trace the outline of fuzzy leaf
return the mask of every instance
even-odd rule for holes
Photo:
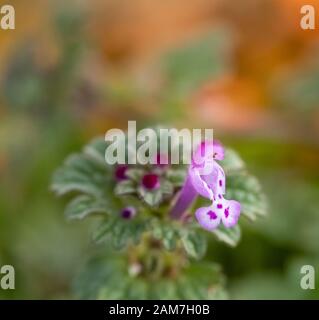
[[[238,153],[231,149],[229,149],[227,148],[225,152],[225,156],[224,160],[221,161],[221,164],[227,174],[240,171],[244,169],[245,169],[245,165],[243,161],[238,154]]]
[[[153,299],[157,300],[164,299],[184,300],[195,299],[225,299],[227,296],[223,288],[224,284],[224,277],[219,266],[215,264],[204,262],[194,262],[188,265],[179,272],[176,277],[164,277],[150,281],[150,279],[142,277],[133,277],[129,274],[128,269],[127,259],[110,255],[103,258],[95,259],[91,261],[76,279],[74,287],[79,298],[86,299]]]
[[[125,173],[125,174],[127,177],[132,179],[133,181],[138,182],[140,181],[144,173],[144,170],[140,169],[130,169],[132,168],[128,169]]]
[[[247,174],[243,173],[241,174],[231,175],[227,177],[227,192],[226,197],[229,199],[233,199],[239,201],[241,205],[242,214],[251,220],[255,220],[258,216],[262,216],[266,215],[267,211],[267,204],[265,196],[262,192],[260,184],[256,178]]]
[[[138,189],[138,193],[141,198],[148,206],[153,207],[153,208],[158,206],[161,202],[163,199],[163,194],[161,190],[162,189],[152,190],[154,191],[149,191],[142,187],[141,187],[139,188]]]
[[[140,220],[137,218],[130,220],[122,219],[119,215],[114,217],[105,219],[93,233],[93,240],[98,243],[104,242],[110,239],[112,244],[116,249],[120,249],[124,247],[129,243],[135,244],[139,243],[142,233],[147,229],[148,223],[148,219]]]
[[[168,181],[163,180],[162,182],[161,180],[161,184],[160,189],[164,197],[168,197],[172,196],[172,195],[174,191],[174,189],[172,183]]]
[[[163,243],[164,247],[168,250],[172,250],[176,248],[177,243],[179,236],[175,229],[169,228],[164,228],[163,231]]]
[[[110,182],[107,173],[106,168],[102,168],[98,166],[85,156],[81,154],[75,154],[66,159],[64,165],[60,169],[56,171],[53,177],[53,181],[51,187],[58,195],[63,195],[70,192],[75,192],[93,195],[96,196],[101,196],[105,190],[109,187]]]
[[[183,244],[184,248],[188,255],[196,259],[200,259],[205,254],[207,246],[206,238],[205,237],[202,233],[193,231],[188,231],[183,234],[181,239]]]
[[[115,195],[120,196],[132,194],[136,192],[136,189],[134,183],[130,180],[126,180],[124,181],[118,182],[116,186],[114,191]]]
[[[65,214],[68,219],[82,219],[88,216],[89,215],[97,213],[107,213],[111,211],[112,210],[110,204],[104,199],[99,199],[99,200],[87,195],[83,195],[77,197],[71,201],[67,207],[66,206]]]
[[[219,227],[212,232],[216,237],[218,240],[223,242],[227,244],[232,247],[235,247],[238,243],[241,237],[241,231],[239,226],[237,225],[231,228],[227,228],[222,225],[219,226]]]
[[[104,220],[93,233],[93,241],[97,242],[95,243],[100,243],[104,241],[110,236],[112,229],[113,226],[115,222],[115,220],[111,218]]]
[[[84,147],[83,152],[93,161],[98,165],[100,165],[102,168],[109,169],[109,168],[105,160],[105,152],[107,145],[103,138],[96,138],[86,146]]]

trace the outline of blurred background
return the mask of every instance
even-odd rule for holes
[[[1,1],[0,5],[11,3],[16,10],[16,30],[0,31],[0,264],[12,264],[16,270],[16,290],[0,291],[0,297],[30,299],[72,298],[71,281],[92,251],[89,235],[89,222],[67,223],[63,216],[63,201],[55,199],[49,189],[51,175],[69,153],[77,151],[94,136],[103,135],[110,128],[127,128],[127,120],[136,120],[141,127],[160,123],[192,128],[213,128],[215,136],[240,152],[251,172],[258,176],[269,198],[269,217],[255,224],[244,223],[242,241],[235,250],[215,242],[210,245],[207,259],[221,263],[226,276],[231,299],[292,299],[319,298],[319,281],[315,290],[304,291],[300,287],[300,267],[308,263],[315,267],[319,277],[319,88],[319,20],[316,30],[301,30],[300,25],[300,7],[305,4],[314,4],[319,19],[319,0],[169,0],[105,0],[59,1],[55,0]]]

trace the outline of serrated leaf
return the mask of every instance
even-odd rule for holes
[[[241,171],[245,169],[245,165],[243,161],[239,155],[238,154],[238,153],[231,149],[227,148],[225,151],[225,158],[220,162],[224,169],[227,175],[228,174],[235,172]]]
[[[238,243],[241,237],[241,231],[239,226],[237,225],[231,228],[226,228],[225,226],[221,225],[218,228],[211,232],[216,236],[216,237],[218,240],[223,242],[232,247],[235,247]]]
[[[223,289],[224,283],[224,277],[222,273],[219,265],[205,262],[197,262],[190,265],[190,267],[186,271],[184,276],[181,280],[178,285],[180,290],[181,299],[221,299],[225,298],[225,293]]]
[[[128,242],[130,238],[131,232],[131,228],[130,221],[126,221],[118,219],[117,219],[113,226],[112,231],[112,244],[114,248],[119,250],[120,249],[124,248]]]
[[[144,231],[148,228],[148,220],[146,219],[142,220],[135,218],[131,220],[122,219],[121,217],[118,216],[110,218],[104,220],[93,233],[93,240],[98,243],[104,242],[110,239],[112,244],[116,249],[120,249],[124,247],[129,243],[138,244]]]
[[[166,250],[172,250],[176,248],[176,245],[178,240],[178,236],[179,236],[174,229],[170,228],[164,228],[163,233],[163,244]]]
[[[78,174],[74,172],[66,172],[62,170],[61,171],[57,171],[53,178],[53,182],[51,188],[56,194],[60,196],[72,192],[76,192],[93,195],[98,196],[102,194],[102,191],[100,187],[92,181],[84,176]]]
[[[185,170],[178,169],[178,170],[169,169],[171,170],[168,170],[167,175],[168,180],[176,187],[184,186],[183,185],[184,183],[186,178],[187,172],[186,168]]]
[[[93,172],[105,172],[104,168],[102,169],[89,159],[86,155],[82,154],[73,154],[66,159],[64,166],[68,168],[84,174],[90,174]]]
[[[130,180],[123,180],[125,181],[118,182],[114,190],[115,195],[119,196],[128,195],[132,194],[136,192],[136,189],[134,183]]]
[[[205,254],[207,246],[207,242],[205,237],[201,232],[197,232],[193,230],[187,230],[182,236],[181,240],[185,250],[188,255],[196,259],[200,259]]]
[[[131,220],[122,219],[120,217],[116,219],[115,225],[113,223],[112,232],[113,245],[116,249],[120,249],[124,247],[129,243],[133,243],[135,244],[139,243],[142,234],[145,230],[147,225],[147,220],[140,220],[136,218]]]
[[[97,138],[92,141],[86,146],[84,147],[83,151],[88,157],[89,158],[97,164],[106,169],[110,169],[109,168],[105,160],[105,152],[107,145],[103,138]]]
[[[173,192],[174,192],[174,188],[171,182],[167,181],[161,181],[160,190],[162,193],[164,197],[168,197],[172,196]]]
[[[136,182],[139,182],[141,179],[144,173],[144,170],[140,169],[136,168],[138,169],[133,169],[129,168],[131,169],[126,170],[125,175],[129,178]]]
[[[67,207],[66,206],[65,214],[68,219],[82,219],[86,217],[91,214],[100,213],[106,213],[111,211],[109,210],[112,210],[110,206],[106,201],[102,199],[98,200],[90,196],[86,195],[82,195],[77,197],[71,201]]]
[[[93,239],[96,243],[100,243],[104,241],[110,236],[111,232],[112,229],[115,222],[115,219],[113,218],[109,218],[104,220],[103,221],[97,228],[93,233],[92,237]]]
[[[163,195],[161,190],[159,189],[151,191],[149,191],[142,187],[138,188],[138,193],[141,198],[148,206],[153,207],[153,208],[158,206],[162,201],[163,199]]]
[[[74,154],[69,157],[61,168],[55,172],[51,186],[52,190],[56,192],[59,195],[63,195],[70,192],[76,192],[93,195],[97,197],[103,194],[104,191],[109,188],[109,178],[105,169],[98,166],[85,156],[81,154]]]
[[[152,234],[155,239],[160,240],[163,238],[163,231],[162,224],[157,220],[159,219],[153,219],[151,222],[151,230]]]
[[[233,199],[238,201],[241,203],[241,207],[242,215],[245,216],[251,220],[255,220],[258,216],[262,216],[266,215],[267,211],[267,202],[265,196],[262,192],[261,187],[257,179],[250,175],[244,173],[240,173],[242,174],[231,175],[227,177],[227,190],[226,197],[229,199]]]

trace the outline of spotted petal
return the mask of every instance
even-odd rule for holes
[[[202,228],[203,228],[209,231],[212,231],[218,227],[221,221],[221,217],[219,213],[211,206],[209,207],[202,207],[196,210],[195,215],[195,216]]]
[[[225,227],[229,228],[234,226],[237,224],[240,214],[241,207],[240,203],[234,200],[227,200],[220,195],[219,196],[213,204],[213,211],[217,213],[216,214],[220,216],[223,223]]]

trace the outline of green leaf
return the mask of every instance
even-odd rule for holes
[[[185,272],[183,276],[178,283],[178,286],[180,291],[181,299],[225,299],[226,296],[223,288],[225,281],[225,279],[222,273],[219,265],[206,262],[196,262],[191,264]]]
[[[67,159],[62,167],[55,172],[51,186],[52,190],[56,192],[59,195],[63,195],[70,192],[75,192],[93,195],[98,197],[102,195],[107,188],[108,190],[110,183],[110,179],[107,173],[106,168],[102,168],[93,162],[83,154],[74,154]]]
[[[238,243],[241,237],[241,231],[239,226],[237,225],[231,228],[226,228],[225,226],[221,225],[219,227],[212,232],[216,237],[218,240],[223,242],[232,247],[235,247]]]
[[[120,249],[124,248],[130,239],[132,229],[131,228],[131,221],[129,221],[117,219],[113,225],[112,232],[112,244],[115,249]]]
[[[163,231],[163,244],[166,250],[172,250],[176,248],[177,243],[179,236],[179,234],[174,229],[170,228],[164,228]]]
[[[164,198],[167,198],[172,196],[174,191],[174,188],[171,182],[163,180],[162,179],[160,187],[160,191],[162,192]]]
[[[204,256],[205,252],[206,252],[207,244],[206,238],[201,232],[197,232],[193,230],[187,230],[182,236],[181,240],[185,250],[188,255],[196,259],[199,259]]]
[[[242,214],[251,220],[256,220],[257,216],[265,216],[267,212],[267,202],[265,196],[262,192],[261,187],[258,181],[255,177],[245,173],[239,173],[241,174],[231,175],[227,177],[227,187],[226,198],[231,199],[238,200],[241,204],[241,208]]]
[[[89,144],[85,146],[83,150],[84,154],[88,156],[92,161],[104,168],[109,169],[109,167],[106,162],[105,159],[105,152],[107,145],[103,138],[99,137],[90,142]]]
[[[230,174],[234,172],[241,171],[245,169],[245,165],[243,161],[238,154],[238,153],[231,149],[227,148],[225,151],[225,157],[221,162],[221,164],[226,174]]]
[[[173,170],[175,169],[170,169],[169,171],[168,169],[167,176],[168,180],[176,187],[180,187],[183,186],[184,183],[186,178],[187,172],[187,170],[186,169],[182,170],[181,169]]]
[[[98,243],[104,242],[110,240],[112,245],[117,249],[120,249],[124,247],[129,243],[134,244],[138,244],[140,240],[143,233],[148,227],[148,219],[140,219],[137,217],[133,219],[129,220],[123,219],[118,215],[114,217],[107,218],[100,224],[93,234],[93,240]]]
[[[138,169],[130,169],[126,170],[125,174],[129,179],[130,177],[133,181],[137,182],[141,182],[140,181],[144,173],[144,170],[140,169],[136,168]]]
[[[97,242],[95,243],[100,243],[106,241],[106,239],[108,239],[111,233],[113,226],[116,221],[114,218],[110,218],[103,220],[103,221],[97,228],[93,233],[92,238],[93,236],[93,241]]]
[[[134,184],[133,181],[129,180],[123,180],[125,181],[118,182],[116,186],[114,191],[115,195],[119,196],[128,195],[136,193],[136,189]]]
[[[71,201],[67,207],[66,206],[65,214],[68,219],[82,219],[88,216],[89,215],[97,213],[107,213],[111,211],[112,210],[110,204],[109,205],[105,199],[99,199],[99,200],[87,195],[83,195],[77,197]]]
[[[154,280],[146,277],[132,277],[128,271],[129,266],[125,257],[108,254],[102,258],[92,260],[79,275],[76,280],[74,288],[80,298],[93,299],[109,299],[113,298],[120,299],[156,299],[154,300],[167,299],[181,300],[188,299],[223,299],[227,298],[224,289],[225,280],[220,267],[216,264],[205,262],[194,262],[183,267],[179,271],[175,277],[163,276]]]
[[[158,207],[158,205],[162,202],[163,198],[163,195],[161,189],[153,190],[154,191],[149,191],[142,187],[139,187],[138,189],[138,193],[142,200],[149,206],[155,208],[153,207]]]

